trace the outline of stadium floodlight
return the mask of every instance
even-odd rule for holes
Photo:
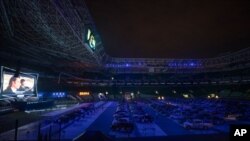
[[[134,96],[134,93],[132,91],[131,96]]]

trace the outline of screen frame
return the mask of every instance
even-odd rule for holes
[[[22,75],[34,78],[34,90],[32,94],[4,94],[3,91],[3,80],[4,82],[3,78],[4,79],[3,75],[6,74],[13,74],[11,73],[15,74],[16,70],[14,69],[3,66],[1,66],[1,79],[0,92],[0,96],[3,98],[0,98],[0,99],[5,98],[13,98],[13,96],[23,95],[25,96],[38,97],[38,94],[37,87],[39,74],[37,73],[33,73],[21,72],[20,70],[19,74]]]
[[[91,51],[94,52],[96,50],[97,46],[97,41],[96,36],[93,30],[91,29],[93,28],[87,27],[86,26],[84,33],[84,42]],[[88,39],[88,35],[91,36],[92,35],[94,37],[95,45],[94,47],[91,47],[90,43],[89,45],[89,40],[91,39]]]

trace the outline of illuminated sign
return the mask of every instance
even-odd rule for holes
[[[90,92],[79,92],[79,95],[82,96],[89,96],[90,94]]]

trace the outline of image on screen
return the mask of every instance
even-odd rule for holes
[[[18,95],[31,95],[36,93],[35,89],[36,81],[36,76],[29,75],[25,74],[20,74],[20,75],[16,77],[15,74],[15,73],[10,72],[6,72],[4,71],[2,75],[2,92],[1,90],[2,95],[11,95],[9,96]]]
[[[95,36],[94,36],[93,32],[89,29],[87,30],[86,41],[87,43],[91,49],[95,50],[96,44]]]

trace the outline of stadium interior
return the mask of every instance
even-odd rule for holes
[[[185,1],[177,3],[172,0],[167,1],[166,10],[161,9],[166,2],[149,0],[139,0],[135,2],[131,0],[120,2],[113,0],[94,1],[88,0],[0,0],[0,64],[1,68],[0,107],[0,141],[19,140],[31,141],[35,140],[42,141],[60,140],[65,141],[150,141],[154,140],[165,141],[229,141],[230,126],[234,124],[250,125],[250,36],[249,3],[243,0],[237,3],[226,1],[226,6],[212,3],[212,7],[199,8]],[[217,15],[233,9],[238,6],[243,11],[239,12],[235,11],[228,19],[237,17],[227,27],[228,20],[221,19],[220,26],[231,32],[222,30],[218,31],[213,29],[213,35],[205,36],[212,31],[197,29],[197,25],[187,21],[212,20],[217,14],[206,15],[204,10],[222,9]],[[200,10],[201,19],[192,18],[189,11],[193,7]],[[209,43],[213,36],[221,36],[225,34],[225,43],[220,39],[215,39]],[[144,38],[144,34],[152,36],[159,35],[160,37],[151,39]],[[144,18],[145,26],[137,19]],[[208,47],[199,47],[203,41]],[[174,4],[178,5],[179,10],[175,10]],[[164,17],[151,17],[156,14]],[[187,47],[198,45],[192,49]],[[202,41],[201,36],[207,39]],[[216,25],[210,26],[217,29]],[[198,32],[197,36],[191,36]]]

